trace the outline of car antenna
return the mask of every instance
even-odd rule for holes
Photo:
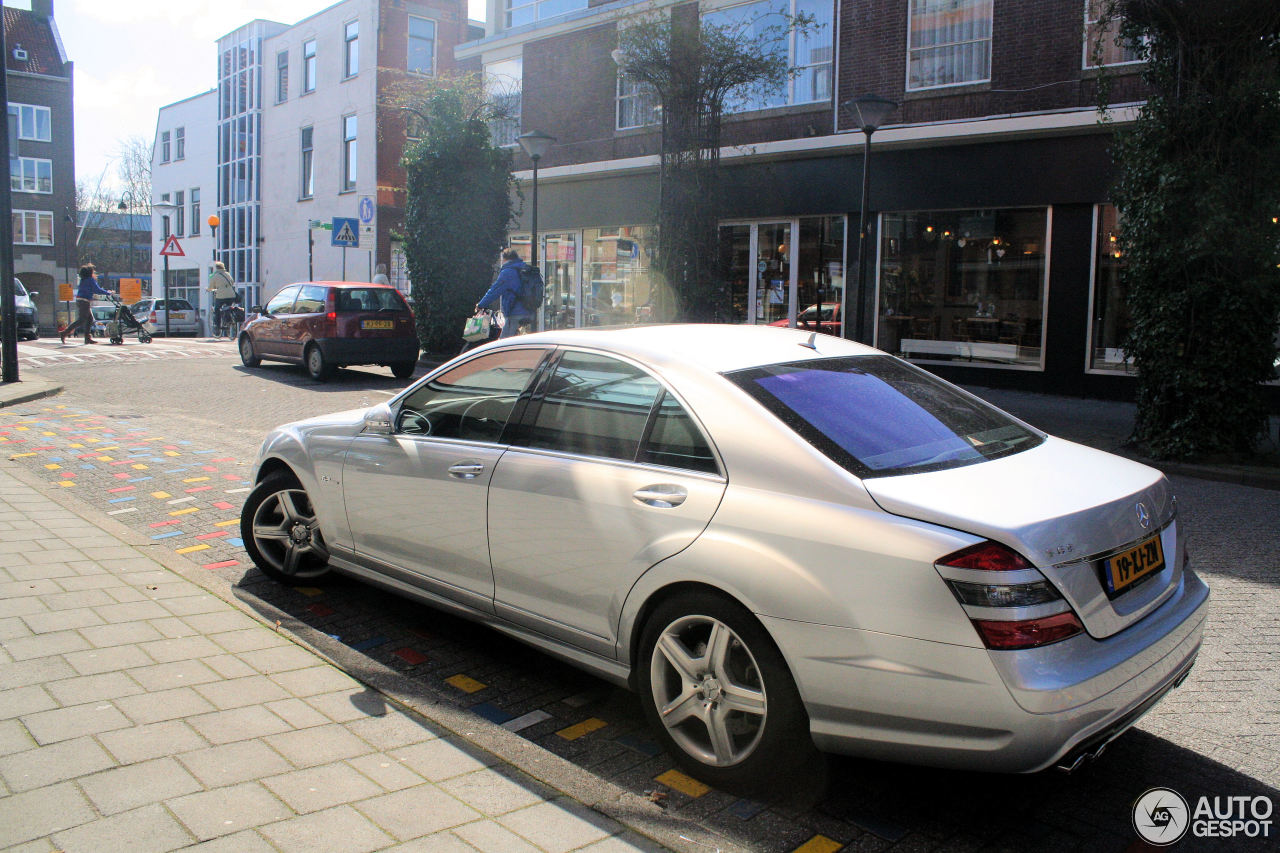
[[[812,332],[809,338],[806,342],[800,344],[800,346],[808,348],[817,351],[816,340],[817,332]]]

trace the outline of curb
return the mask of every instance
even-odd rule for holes
[[[0,383],[0,408],[30,402],[59,394],[65,389],[63,385],[42,380],[21,380],[13,383]]]

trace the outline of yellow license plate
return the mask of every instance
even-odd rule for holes
[[[1116,555],[1104,562],[1104,576],[1108,590],[1113,595],[1123,592],[1138,581],[1163,569],[1165,564],[1160,535],[1158,534],[1126,551]]]
[[[394,328],[394,324],[392,320],[362,320],[361,325],[362,329],[370,330],[379,329],[390,329]]]

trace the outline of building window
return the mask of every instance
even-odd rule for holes
[[[408,48],[407,71],[428,74],[434,73],[436,26],[433,20],[410,15],[408,25]]]
[[[176,236],[181,237],[185,236],[185,191],[177,191],[175,194],[175,232]]]
[[[494,117],[490,122],[491,137],[495,146],[514,146],[520,131],[522,100],[522,57],[489,64],[485,66],[485,82],[490,100],[496,109]]]
[[[195,236],[200,235],[201,219],[201,213],[200,192],[199,188],[191,188],[189,196],[190,200],[190,235]]]
[[[23,245],[39,245],[50,246],[54,245],[53,234],[53,217],[52,212],[20,210],[12,210],[13,243]]]
[[[1040,367],[1044,333],[1043,326],[1047,280],[1046,248],[1049,231],[1049,211],[1045,208],[887,213],[882,215],[876,341],[878,348],[912,359],[980,365]]]
[[[183,160],[185,157],[185,127],[178,127],[174,132],[174,160]]]
[[[18,132],[18,139],[23,140],[46,142],[51,142],[51,111],[49,107],[16,103],[9,103],[8,112],[17,118]]]
[[[1094,371],[1117,372],[1132,372],[1132,364],[1123,351],[1123,346],[1129,330],[1129,314],[1126,301],[1127,292],[1121,277],[1124,261],[1119,242],[1119,221],[1118,210],[1114,205],[1105,204],[1095,207],[1096,231],[1090,340],[1089,369]]]
[[[169,131],[161,131],[161,144],[160,163],[168,163],[171,159],[171,135]]]
[[[650,84],[632,79],[624,73],[618,75],[617,92],[617,108],[616,127],[620,130],[655,125],[660,122],[660,104],[657,93]]]
[[[357,118],[354,114],[342,118],[343,146],[343,191],[350,191],[355,189],[357,180]]]
[[[303,57],[303,64],[302,69],[303,73],[302,90],[303,94],[314,92],[316,85],[316,76],[317,64],[315,40],[310,40],[303,43],[302,53]]]
[[[345,24],[344,37],[344,78],[348,78],[357,74],[359,69],[358,21],[352,21]]]
[[[288,95],[289,59],[288,51],[282,51],[277,54],[276,103],[283,103],[287,101]]]
[[[740,112],[787,105],[829,101],[832,96],[833,5],[817,0],[762,0],[703,14],[703,22],[735,36],[758,41],[769,37],[771,27],[785,28],[788,16],[805,15],[813,19],[814,25],[811,32],[806,35],[793,31],[786,34],[785,41],[789,65],[799,73],[778,90],[736,95],[726,99],[725,112]]]
[[[510,28],[549,18],[572,11],[588,8],[588,0],[506,0],[506,27]]]
[[[1101,19],[1107,5],[1105,0],[1085,0],[1085,49],[1084,64],[1085,68],[1141,62],[1140,52],[1135,47],[1122,43],[1119,38],[1119,19],[1104,23]]]
[[[314,166],[313,127],[303,127],[301,131],[301,198],[308,199],[314,197]]]
[[[911,0],[909,16],[909,40],[907,90],[916,90],[990,81],[992,14],[993,0]]]
[[[652,321],[651,306],[660,287],[649,266],[656,241],[656,229],[651,226],[586,229],[582,236],[582,252],[584,289],[589,288],[580,298],[583,308],[581,324],[585,326],[627,325]],[[571,308],[576,294],[570,294],[567,306],[556,305],[557,309]],[[551,298],[566,301],[556,293]]]
[[[11,183],[11,191],[19,192],[49,194],[53,192],[52,181],[52,161],[48,159],[21,157],[10,159]]]

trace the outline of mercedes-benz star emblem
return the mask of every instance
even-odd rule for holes
[[[1138,522],[1143,529],[1149,528],[1151,523],[1150,515],[1144,503],[1140,502],[1136,504],[1135,509]]]

